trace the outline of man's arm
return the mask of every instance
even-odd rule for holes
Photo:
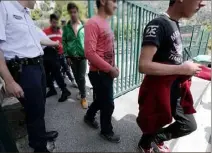
[[[24,95],[24,93],[22,89],[14,80],[7,67],[4,56],[3,51],[1,49],[1,43],[2,43],[7,40],[6,35],[6,29],[5,31],[6,25],[6,18],[7,14],[6,10],[3,5],[4,4],[0,2],[0,75],[3,79],[5,83],[6,92],[10,95],[14,96],[18,98],[23,97]]]
[[[55,47],[59,46],[59,41],[53,41],[50,39],[49,38],[44,32],[44,30],[43,32],[40,28],[36,27],[36,28],[38,32],[38,39],[40,40],[40,44],[44,46]]]
[[[157,47],[148,45],[150,46],[144,46],[141,51],[140,59],[139,64],[139,71],[140,73],[144,73],[148,75],[174,75],[181,74],[182,72],[182,65],[173,65],[163,64],[155,62],[152,61],[153,57],[157,50]]]
[[[88,22],[85,26],[85,55],[89,62],[100,70],[107,73],[108,72],[110,72],[113,67],[103,59],[96,53],[96,49],[98,36],[99,28],[95,23],[90,23],[88,20]]]
[[[45,46],[54,47],[58,47],[60,45],[59,41],[52,41],[51,39],[47,38],[42,38],[40,41],[41,45]]]
[[[64,26],[63,29],[62,36],[62,40],[63,50],[65,55],[68,56],[67,51],[67,37],[66,26]]]
[[[14,81],[14,80],[8,69],[5,61],[3,52],[1,50],[0,52],[0,75],[3,79],[5,82],[5,84],[7,84]]]

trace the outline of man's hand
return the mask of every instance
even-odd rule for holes
[[[109,73],[110,73],[111,77],[113,78],[117,78],[119,75],[119,69],[116,67],[112,67],[112,68]]]
[[[183,75],[193,75],[198,74],[201,70],[201,64],[194,63],[190,61],[188,61],[184,62],[181,66],[181,70],[183,71],[181,71]]]
[[[13,81],[9,83],[5,82],[5,86],[6,92],[9,96],[13,96],[17,98],[23,98],[24,97],[24,93],[21,87],[14,81]]]

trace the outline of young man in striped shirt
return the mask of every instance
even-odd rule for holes
[[[58,25],[59,19],[56,14],[51,14],[50,17],[50,22],[51,26],[45,29],[44,28],[44,33],[53,41],[59,41],[60,43],[59,47],[56,50],[58,51],[54,51],[54,49],[50,48],[46,48],[44,49],[45,55],[44,53],[46,61],[45,67],[47,72],[46,71],[47,79],[47,84],[50,89],[46,97],[49,97],[57,94],[53,84],[53,79],[55,79],[58,85],[61,89],[62,91],[62,95],[60,99],[59,98],[59,102],[61,102],[65,101],[70,94],[66,87],[64,80],[60,71],[61,66],[65,71],[72,84],[75,85],[75,82],[73,77],[70,72],[69,65],[68,67],[67,62],[63,53],[62,40],[62,32],[59,27]]]

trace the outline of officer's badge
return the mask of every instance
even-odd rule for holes
[[[17,15],[13,15],[14,18],[18,20],[22,20],[23,18],[22,17]]]

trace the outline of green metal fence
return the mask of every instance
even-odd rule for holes
[[[118,6],[117,11],[115,15],[111,18],[111,27],[114,32],[115,36],[115,52],[116,64],[120,71],[120,76],[115,80],[114,85],[114,91],[115,97],[120,96],[136,88],[142,83],[143,75],[138,72],[139,55],[141,50],[142,36],[143,31],[147,23],[159,15],[156,10],[145,5],[134,3],[131,1],[117,0]],[[198,54],[205,54],[207,46],[209,36],[208,32],[201,29],[201,26],[185,26],[181,27],[181,31],[183,38],[183,44],[187,49],[192,50],[194,56]],[[93,16],[93,11],[95,6],[93,1],[89,1],[89,17]]]

